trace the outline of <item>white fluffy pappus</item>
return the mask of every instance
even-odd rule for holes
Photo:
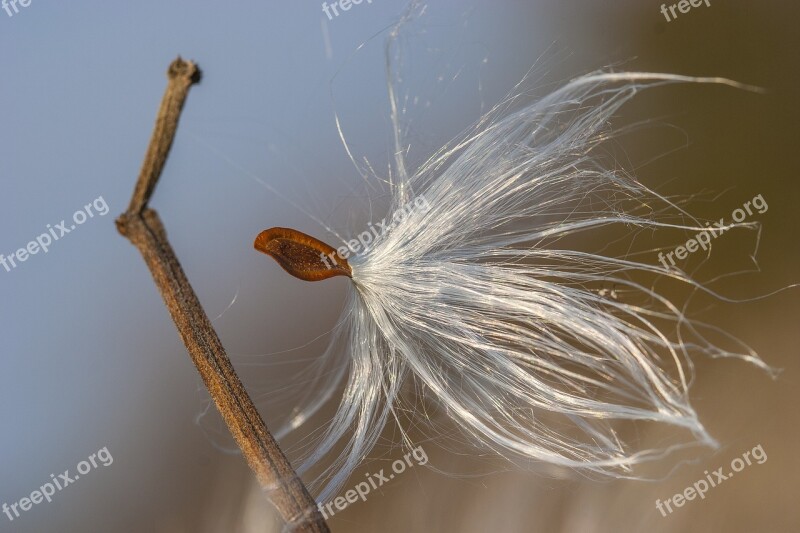
[[[284,430],[297,428],[346,385],[336,415],[318,436],[298,471],[325,464],[316,486],[320,502],[332,498],[376,443],[388,421],[398,419],[402,385],[410,380],[419,392],[440,405],[476,450],[603,475],[628,477],[636,464],[662,457],[671,449],[637,449],[617,434],[613,425],[624,420],[655,422],[686,430],[690,438],[677,445],[716,445],[689,404],[690,354],[737,357],[769,370],[753,351],[722,332],[686,317],[681,307],[660,294],[643,278],[669,278],[698,291],[710,292],[681,271],[619,255],[587,252],[563,243],[601,238],[608,228],[703,230],[701,223],[686,225],[665,220],[660,214],[685,212],[618,169],[606,169],[597,155],[598,147],[613,137],[607,126],[612,115],[642,88],[678,82],[703,82],[749,88],[722,78],[694,78],[668,74],[599,72],[577,78],[536,102],[512,110],[514,97],[489,112],[465,135],[438,151],[416,170],[407,173],[397,117],[393,116],[398,139],[388,215],[421,197],[429,208],[412,211],[390,230],[379,234],[367,250],[351,259],[352,281],[342,317],[328,348],[313,367],[307,395]],[[704,330],[729,338],[740,350],[729,351],[703,337]],[[627,295],[625,299],[608,299],[596,288],[612,284]]]

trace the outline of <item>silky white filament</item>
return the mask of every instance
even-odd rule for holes
[[[521,107],[513,97],[488,113],[468,133],[438,151],[416,170],[407,172],[400,141],[390,187],[392,199],[386,217],[420,197],[429,206],[400,217],[390,231],[378,232],[367,250],[350,259],[353,276],[342,319],[327,350],[315,365],[305,401],[299,405],[286,430],[297,428],[346,385],[338,409],[299,468],[302,473],[319,464],[326,465],[318,479],[319,501],[330,500],[371,450],[389,419],[400,419],[398,409],[403,383],[410,382],[418,393],[437,402],[476,450],[612,476],[628,476],[634,465],[664,456],[665,449],[637,449],[618,435],[613,425],[625,420],[657,422],[688,431],[688,444],[715,445],[689,403],[690,354],[738,357],[768,369],[754,352],[728,336],[737,348],[731,352],[705,339],[703,332],[722,333],[686,317],[682,308],[654,290],[658,279],[677,281],[694,291],[710,292],[679,269],[664,269],[650,252],[643,263],[621,254],[582,251],[581,244],[596,244],[614,230],[705,229],[701,224],[621,170],[606,168],[598,148],[612,136],[607,126],[612,115],[641,89],[676,82],[703,82],[749,88],[721,78],[694,78],[668,74],[599,72],[577,78],[538,101]],[[607,298],[599,288],[610,286],[625,298]],[[689,218],[688,226],[665,217],[670,213]]]

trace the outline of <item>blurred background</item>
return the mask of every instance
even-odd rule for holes
[[[337,134],[336,113],[354,156],[385,176],[392,149],[384,58],[385,35],[406,5],[394,0],[363,2],[329,19],[318,2],[113,2],[33,2],[0,13],[0,251],[6,257],[101,196],[109,208],[10,271],[0,268],[2,363],[0,370],[0,503],[12,504],[105,446],[113,459],[12,521],[0,513],[0,532],[278,532],[281,527],[240,455],[234,454],[140,255],[115,229],[113,221],[127,206],[166,83],[165,68],[178,55],[197,61],[205,76],[190,93],[172,152],[153,200],[186,273],[269,427],[275,427],[288,417],[297,369],[320,353],[341,307],[348,282],[341,277],[313,285],[291,278],[269,259],[251,250],[254,235],[270,226],[287,226],[329,239],[310,214],[342,232],[357,231],[373,219],[367,208],[374,193],[357,174]],[[688,209],[700,218],[719,219],[760,193],[768,203],[758,249],[759,270],[720,281],[713,287],[730,298],[754,298],[798,281],[798,122],[798,6],[785,1],[712,1],[666,22],[658,1],[481,1],[445,0],[431,5],[404,42],[403,84],[411,100],[407,118],[417,162],[453,137],[506,96],[532,67],[542,73],[539,96],[558,83],[600,67],[727,77],[769,89],[765,96],[718,86],[673,86],[645,92],[622,110],[622,123],[645,121],[646,127],[620,140],[621,162],[660,194],[701,195]],[[488,475],[467,476],[488,459],[453,453],[412,432],[430,457],[428,467],[416,466],[329,520],[333,531],[553,532],[800,531],[798,436],[798,294],[796,289],[744,304],[713,302],[693,314],[737,335],[782,372],[777,380],[738,360],[698,360],[692,399],[702,421],[722,445],[656,482],[586,480],[576,475],[521,472],[491,461]],[[768,458],[663,518],[654,505],[760,444]],[[753,268],[754,233],[731,232],[698,274],[700,280]],[[389,431],[347,487],[403,457],[395,434]],[[290,435],[281,444],[293,457],[304,435]],[[661,435],[641,434],[641,443],[657,446]],[[309,426],[324,426],[329,409]]]

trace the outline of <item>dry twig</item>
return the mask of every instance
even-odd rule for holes
[[[118,230],[138,248],[148,266],[181,337],[213,400],[247,461],[283,518],[295,531],[325,532],[329,530],[314,501],[273,438],[238,377],[217,335],[194,292],[169,243],[163,226],[156,212],[147,207],[169,153],[183,106],[191,85],[199,81],[200,72],[195,63],[178,58],[169,66],[167,87],[158,113],[154,130],[129,207],[116,221]]]

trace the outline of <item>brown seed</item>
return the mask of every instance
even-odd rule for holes
[[[294,229],[274,227],[263,231],[256,237],[254,244],[255,249],[269,255],[275,259],[282,268],[295,277],[307,281],[317,281],[340,275],[352,277],[352,270],[346,259],[340,256],[334,248],[315,238]]]

